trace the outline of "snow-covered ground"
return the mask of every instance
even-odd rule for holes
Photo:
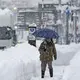
[[[80,63],[79,65],[80,59],[80,52],[79,50],[70,62],[70,65],[65,68],[65,70],[64,75],[62,80],[79,80],[80,78]]]
[[[0,50],[0,80],[42,80],[44,79],[39,78],[41,77],[40,69],[40,65],[39,56],[38,48],[41,42],[42,41],[37,41],[37,47],[34,47],[28,44],[27,40],[26,42],[19,44],[18,44],[14,47],[13,47],[6,49],[3,51]],[[79,51],[80,53],[79,47],[80,49],[80,44],[75,44],[73,43],[69,45],[60,45],[56,44],[57,53],[58,57],[56,61],[53,61],[53,72],[54,70],[53,74],[54,74],[53,78],[50,78],[49,76],[49,72],[47,67],[46,71],[44,80],[75,80],[79,80],[80,79],[79,75],[80,71],[79,67],[80,67],[79,63],[80,59],[79,55],[80,57]]]

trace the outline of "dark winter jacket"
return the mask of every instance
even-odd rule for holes
[[[53,42],[47,43],[48,42],[44,43],[46,42],[42,42],[39,48],[40,56],[40,60],[43,61],[53,61],[53,56],[56,61],[57,56],[56,52],[55,45]]]

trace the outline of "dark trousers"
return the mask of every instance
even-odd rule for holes
[[[52,61],[47,61],[49,62],[45,61],[42,61],[41,64],[41,77],[44,78],[44,76],[47,64],[48,64],[49,71],[50,75],[50,77],[53,77],[53,72]]]
[[[49,62],[45,61],[42,61],[41,64],[41,70],[43,71],[47,70],[46,69],[47,64],[49,69],[53,69],[52,65],[52,61],[47,61]]]

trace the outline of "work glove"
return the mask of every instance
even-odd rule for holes
[[[54,54],[54,60],[58,59],[57,58],[56,54],[55,56]]]

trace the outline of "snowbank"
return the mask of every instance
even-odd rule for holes
[[[63,80],[79,80],[80,78],[80,63],[79,65],[80,59],[80,52],[79,50],[70,62],[70,64],[67,68],[66,66],[65,72],[63,78]],[[79,43],[79,45],[80,45],[80,44]]]
[[[57,55],[57,59],[58,60],[54,61],[54,65],[65,65],[65,66],[70,64],[70,60],[73,58],[77,51],[78,53],[80,45],[80,44],[77,44],[73,43],[69,45],[56,45]]]
[[[23,59],[25,61],[26,58],[26,61],[30,60],[28,61],[32,60],[36,60],[36,58],[37,58],[39,54],[38,50],[34,47],[30,45],[26,42],[25,43],[19,44],[14,47],[9,48],[11,49],[7,49],[4,51],[0,51],[0,61],[3,60],[16,59]]]
[[[15,47],[10,48],[12,49],[7,49],[4,51],[0,51],[0,80],[30,80],[31,76],[35,75],[36,71],[35,73],[36,69],[35,70],[37,61],[39,61],[39,55],[38,50],[34,47],[30,45],[26,42],[27,43],[19,44]]]
[[[40,79],[40,66],[39,55],[38,48],[40,45],[41,41],[39,41],[37,42],[37,46],[36,48],[28,44],[28,42],[27,42],[20,44],[16,45],[16,46],[9,49],[3,50],[5,51],[0,51],[0,80],[30,80],[35,77],[39,77]],[[55,65],[60,66],[60,65],[64,66],[65,65],[69,65],[69,63],[71,59],[79,49],[80,45],[80,43],[78,46],[78,44],[62,45],[58,45],[56,44],[57,53],[58,57],[56,61],[54,61],[53,65]],[[69,68],[67,71],[69,70],[70,72]]]

